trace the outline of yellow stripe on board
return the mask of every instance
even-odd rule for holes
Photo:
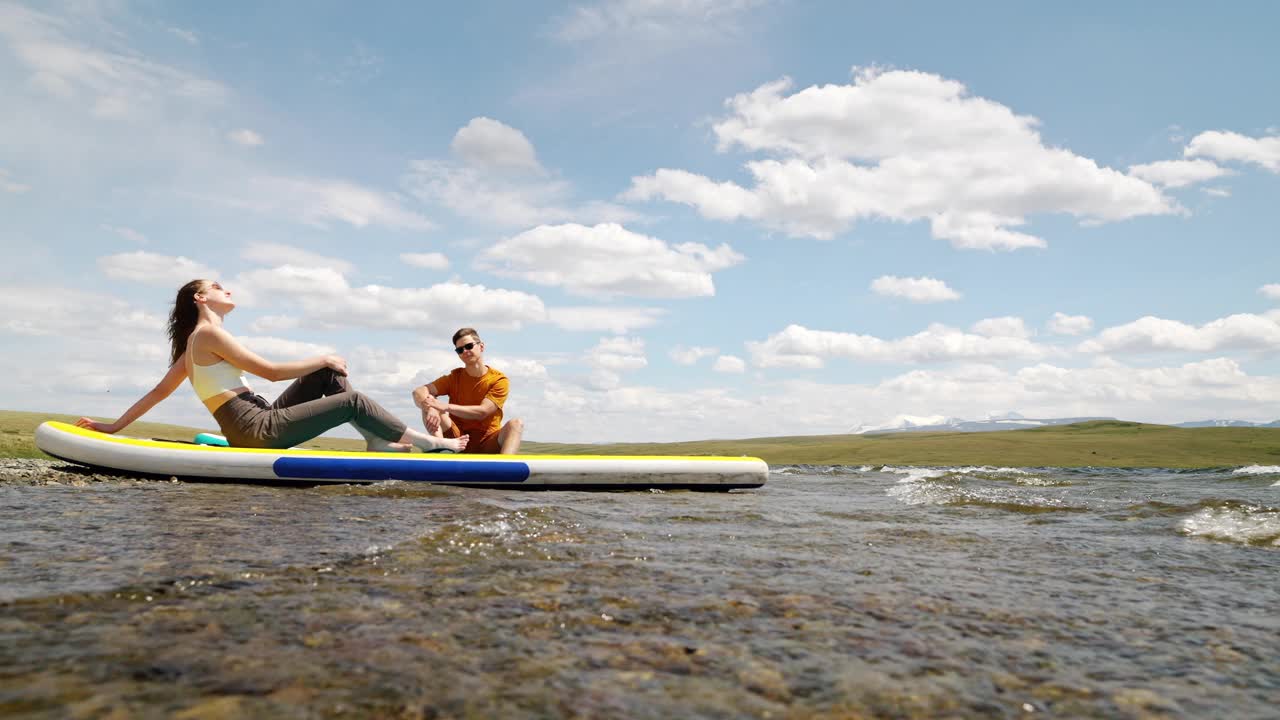
[[[403,458],[408,453],[282,449],[232,448],[136,438],[106,434],[57,421],[48,421],[47,425],[59,431],[99,441],[146,448],[192,450],[219,453],[290,455],[317,457],[345,457],[349,456]],[[654,460],[741,462],[760,462],[759,458],[742,456],[736,457],[714,456],[641,456],[587,455],[517,455],[511,456],[489,455],[484,456],[447,453],[421,453],[412,455],[417,459],[428,460],[477,462],[545,460]]]

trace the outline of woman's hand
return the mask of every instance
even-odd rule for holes
[[[119,429],[115,423],[106,423],[93,420],[87,417],[82,417],[74,423],[78,427],[89,429],[108,434],[115,434]]]
[[[337,355],[326,355],[324,358],[325,367],[330,368],[340,375],[344,376],[348,375],[347,363],[344,358]]]

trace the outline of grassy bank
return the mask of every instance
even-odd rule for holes
[[[904,433],[870,436],[844,435],[805,436],[667,443],[576,444],[526,442],[522,450],[527,453],[633,455],[752,455],[774,464],[838,464],[1055,466],[1148,467],[1191,468],[1249,465],[1280,465],[1280,428],[1184,428],[1112,421],[1097,421],[1070,425],[987,433]],[[45,457],[33,444],[34,429],[45,420],[75,421],[76,416],[9,411],[0,411],[0,457]],[[195,433],[212,429],[138,422],[124,432],[137,437],[191,440]],[[320,449],[359,450],[363,441],[325,437],[303,446]]]

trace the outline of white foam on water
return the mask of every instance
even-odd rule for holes
[[[1186,535],[1247,544],[1267,544],[1280,547],[1280,511],[1256,506],[1245,506],[1237,508],[1205,508],[1184,519],[1181,524],[1181,531]]]
[[[1263,475],[1280,474],[1280,466],[1272,466],[1252,465],[1232,470],[1233,474],[1244,475]]]

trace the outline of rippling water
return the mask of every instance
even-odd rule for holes
[[[245,717],[492,716],[679,717],[931,717],[1274,717],[1280,692],[1280,466],[1198,471],[776,466],[765,488],[742,492],[523,493],[396,484],[299,489],[123,480],[82,485],[0,485],[0,715],[39,717]]]

